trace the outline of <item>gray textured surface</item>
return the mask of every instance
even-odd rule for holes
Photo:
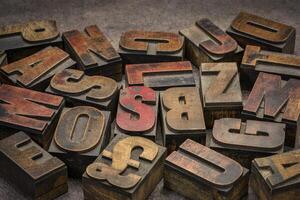
[[[117,1],[113,0],[93,0],[89,1],[61,0],[0,0],[0,24],[7,24],[36,19],[55,19],[58,23],[60,30],[64,31],[76,28],[82,30],[86,25],[96,24],[112,39],[115,46],[117,45],[121,32],[132,29],[171,31],[177,32],[178,30],[188,26],[203,17],[209,18],[222,28],[226,28],[234,17],[241,10],[250,12],[289,24],[298,29],[297,38],[300,38],[300,0],[245,0],[241,1],[237,0],[224,0],[220,1],[214,0],[152,0],[142,0],[138,1],[128,0]],[[0,178],[0,199],[4,200],[13,199],[25,199],[21,194]],[[83,196],[79,180],[71,180],[69,183],[69,192],[58,199],[83,199]],[[162,182],[151,195],[149,199],[173,199],[180,200],[184,198],[162,188]],[[296,41],[296,54],[300,55],[300,41]]]

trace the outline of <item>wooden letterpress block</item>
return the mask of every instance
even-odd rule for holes
[[[114,49],[109,40],[100,30],[95,24],[90,26],[86,27],[84,32],[82,33],[77,30],[74,30],[63,33],[63,39],[65,43],[66,49],[76,61],[79,65],[79,68],[84,71],[88,75],[100,75],[107,76],[113,78],[119,82],[122,78],[122,62],[120,57],[116,50]]]
[[[180,145],[179,149],[170,154],[166,159],[165,163],[164,180],[164,185],[165,187],[175,191],[184,196],[194,200],[210,200],[215,199],[238,200],[242,197],[247,194],[248,187],[249,171],[248,169],[242,167],[239,163],[192,140],[188,139],[184,143]]]
[[[110,137],[110,128],[108,123],[110,120],[110,116],[109,112],[101,111],[93,107],[82,106],[71,108],[66,108],[63,110],[57,126],[50,146],[48,152],[64,161],[68,167],[69,176],[76,177],[81,177],[88,165],[96,159],[107,143]]]
[[[190,27],[179,31],[180,34],[184,36],[185,40],[185,57],[192,62],[195,66],[200,67],[201,63],[206,62],[240,62],[243,52],[242,48],[238,46],[237,42],[230,36],[208,19],[205,18],[198,21]]]
[[[250,85],[249,89],[252,87],[256,79],[259,72],[264,72],[276,74],[281,75],[283,79],[287,80],[289,78],[300,78],[300,56],[288,54],[273,52],[269,51],[261,50],[261,47],[248,45],[247,44],[244,54],[241,65],[242,76],[244,85]]]
[[[142,86],[132,86],[122,89],[120,93],[118,108],[117,112],[115,129],[114,133],[117,134],[123,133],[124,134],[139,136],[142,136],[155,141],[157,130],[158,102],[159,97],[159,93],[154,91],[150,88]]]
[[[286,123],[286,138],[285,145],[294,146],[297,126],[297,121],[299,117],[300,113],[300,80],[294,79],[290,79],[287,81],[283,81],[279,75],[276,75],[260,72],[251,92],[244,105],[242,114],[246,117],[255,119],[272,121]]]
[[[140,31],[129,31],[122,34],[120,39],[119,46],[119,53],[126,64],[131,63],[148,63],[168,61],[179,61],[183,59],[183,46],[184,42],[182,37],[177,34],[169,32],[162,32]]]
[[[204,116],[207,128],[212,128],[213,126],[214,120],[227,117],[231,118],[240,117],[242,109],[242,94],[240,84],[238,69],[236,63],[202,63],[200,71],[200,92],[202,96],[204,108]]]
[[[96,160],[88,166],[83,176],[82,180],[84,195],[85,199],[100,199],[129,200],[137,200],[146,199],[149,194],[154,190],[162,178],[163,174],[165,154],[166,149],[145,138],[136,136],[129,136],[121,134],[116,136]]]
[[[200,142],[204,144],[205,142],[206,129],[203,112],[201,101],[198,89],[195,87],[178,87],[176,88],[170,88],[160,93],[161,113],[161,121],[163,137],[163,141],[166,146],[170,152],[178,148],[178,146],[188,138],[190,138]]]
[[[244,12],[240,12],[236,18],[232,22],[230,26],[227,30],[227,33],[233,37],[243,49],[247,45],[251,45],[260,46],[263,50],[267,50],[288,53],[294,53],[296,31],[294,27],[290,26],[277,22],[258,16]]]
[[[6,53],[2,50],[0,50],[0,66],[8,64],[7,63],[7,57]]]
[[[59,31],[57,30],[56,21],[50,20],[41,20],[37,21],[32,21],[19,24],[13,24],[0,27],[0,49],[6,51],[9,63],[23,58],[28,56],[50,45],[54,46],[63,47],[62,42]]]
[[[0,165],[1,163],[0,172],[1,176],[17,187],[28,197],[32,199],[53,199],[68,191],[67,178],[67,169],[64,163],[55,157],[53,157],[34,142],[23,132],[19,132],[11,136],[0,141]]]
[[[143,85],[155,89],[161,90],[166,89],[170,87],[189,86],[195,86],[195,80],[193,75],[192,64],[188,61],[183,61],[179,62],[166,62],[156,63],[138,64],[134,64],[126,65],[125,73],[126,75],[127,85],[132,86],[139,85]]]
[[[115,113],[117,102],[118,91],[119,91],[117,82],[110,78],[102,76],[91,76],[85,75],[83,71],[72,69],[66,69],[58,73],[53,77],[48,88],[47,87],[46,92],[59,95],[65,97],[67,104],[71,106],[86,105],[95,107],[101,110],[106,110]]]
[[[55,127],[57,123],[58,117],[64,105],[64,99],[58,96],[40,92],[34,91],[28,89],[2,84],[0,87],[0,126],[4,126],[16,130],[25,131],[32,138],[41,145],[46,148],[49,144]]]
[[[71,59],[67,53],[57,47],[48,47],[30,56],[6,65],[0,68],[0,73],[1,79],[10,84],[11,83],[23,87],[31,89],[43,91],[49,84],[51,77],[55,74],[75,64],[75,62]]]
[[[251,175],[249,184],[257,196],[262,200],[294,200],[299,199],[300,191],[300,150],[295,150],[284,153],[275,155],[268,157],[255,159],[252,163]]]
[[[263,157],[283,152],[284,143],[285,135],[285,124],[281,123],[270,122],[249,120],[242,122],[241,119],[228,118],[224,118],[215,121],[213,129],[212,134],[208,134],[206,140],[206,146],[207,146],[237,161],[246,168],[250,168],[252,160],[255,158]]]

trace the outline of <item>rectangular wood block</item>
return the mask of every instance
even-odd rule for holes
[[[225,63],[202,63],[200,69],[200,91],[204,108],[204,112],[206,127],[211,129],[213,126],[214,120],[222,118],[233,118],[241,116],[242,106],[242,95],[238,70],[236,63],[227,62]]]
[[[18,24],[12,24],[0,27],[0,49],[6,51],[8,60],[9,64],[10,63],[28,56],[35,53],[40,50],[50,45],[59,47],[63,48],[62,40],[59,32],[57,28],[56,21],[52,20],[37,20],[35,21],[31,21]]]
[[[0,126],[7,127],[11,129],[23,131],[25,132],[38,143],[45,148],[47,148],[53,135],[54,130],[56,125],[61,111],[64,106],[64,100],[62,97],[45,93],[35,91],[23,88],[2,84],[0,87]]]
[[[32,199],[53,199],[68,191],[67,178],[67,169],[64,163],[55,157],[53,157],[33,141],[23,132],[19,132],[11,136],[0,141],[0,162],[1,166],[0,170],[2,178],[4,178],[14,185],[28,197]]]
[[[184,41],[182,37],[175,33],[168,32],[164,32],[142,31],[133,30],[122,33],[119,43],[119,49],[118,51],[121,56],[124,63],[127,64],[134,63],[132,64],[141,63],[151,63],[155,62],[176,61],[181,61],[183,58]]]
[[[164,90],[171,87],[190,86],[195,86],[195,80],[193,75],[192,64],[188,61],[183,61],[179,62],[166,62],[156,63],[136,64],[132,64],[126,65],[125,72],[127,85],[132,86],[141,85],[152,88],[156,90]]]
[[[259,158],[255,159],[252,164],[251,174],[250,179],[250,185],[253,190],[258,197],[263,200],[294,200],[299,199],[300,191],[300,150],[296,150],[274,155],[269,157]]]
[[[190,199],[197,200],[210,200],[215,199],[238,200],[247,194],[248,188],[248,184],[249,170],[242,167],[239,163],[192,140],[188,139],[180,145],[179,149],[170,154],[166,159],[165,163],[164,180],[164,186]]]
[[[167,148],[169,153],[177,149],[181,143],[182,143],[188,138],[195,140],[204,144],[205,142],[206,129],[203,112],[201,101],[199,93],[199,89],[195,87],[173,87],[175,88],[170,88],[160,93],[161,115],[162,132],[163,136],[163,142]]]
[[[102,76],[91,76],[85,75],[83,71],[78,70],[74,69],[66,69],[56,74],[52,79],[49,86],[46,90],[46,92],[53,94],[59,95],[64,97],[67,103],[70,107],[83,105],[92,106],[101,110],[111,111],[113,117],[115,115],[119,91],[119,87],[116,81],[110,78]]]
[[[195,66],[200,67],[201,63],[214,62],[237,62],[239,63],[242,57],[243,50],[231,36],[229,35],[207,18],[203,18],[190,27],[180,30],[179,33],[184,36],[185,40],[185,58],[191,61]]]
[[[129,200],[139,200],[146,199],[155,188],[162,178],[163,177],[164,161],[166,152],[165,148],[156,144],[150,140],[139,136],[130,136],[118,134],[111,142],[94,162],[88,166],[83,176],[82,180],[84,195],[85,199],[90,199]]]
[[[237,16],[232,22],[230,26],[226,32],[234,38],[243,49],[247,45],[251,45],[260,46],[264,50],[274,51],[278,52],[289,53],[293,53],[295,46],[295,39],[296,31],[294,27],[284,24],[268,19],[259,16],[244,12],[240,12]]]
[[[74,65],[76,63],[68,56],[70,55],[57,47],[48,47],[32,55],[1,67],[0,70],[0,75],[2,80],[7,83],[35,90],[44,91],[49,84],[52,77],[57,73],[61,72],[61,71]]]
[[[112,45],[109,40],[96,25],[93,25],[85,27],[84,32],[80,32],[77,30],[73,30],[63,33],[63,38],[65,45],[66,49],[70,54],[74,60],[78,63],[78,67],[82,70],[88,75],[101,75],[110,77],[118,81],[122,80],[122,61],[119,55]]]
[[[86,167],[96,159],[107,144],[110,137],[110,127],[108,123],[110,120],[110,112],[99,110],[93,107],[85,106],[77,106],[79,107],[67,108],[63,110],[57,126],[50,146],[48,152],[62,160],[68,166],[68,176],[80,178],[85,171]]]
[[[145,137],[155,142],[157,135],[157,125],[159,98],[159,93],[154,91],[150,88],[142,86],[131,86],[120,90],[120,94],[117,113],[116,119],[116,123],[114,131],[115,134],[126,134],[134,136],[140,136]]]
[[[251,168],[251,163],[254,158],[264,157],[275,154],[281,153],[283,152],[285,136],[285,124],[281,123],[269,122],[252,120],[248,120],[243,123],[241,119],[233,118],[221,118],[223,119],[216,120],[213,127],[212,134],[207,134],[206,142],[206,146],[219,152],[229,157],[238,162],[243,166],[249,169]]]
[[[281,76],[277,75],[260,72],[250,94],[244,104],[243,110],[242,114],[247,118],[285,123],[286,125],[286,138],[285,145],[293,147],[295,142],[295,138],[297,129],[297,120],[299,119],[300,111],[300,80],[291,78],[287,81],[281,80]]]

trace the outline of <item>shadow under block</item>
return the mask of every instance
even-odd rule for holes
[[[182,143],[188,138],[192,139],[203,144],[205,144],[206,129],[201,101],[199,93],[199,89],[195,87],[177,87],[173,88],[170,88],[160,93],[161,124],[162,125],[163,143],[167,148],[169,153],[177,149],[181,143]]]
[[[244,54],[241,65],[241,75],[243,79],[242,85],[246,88],[251,88],[253,85],[257,77],[259,72],[263,72],[281,75],[282,79],[286,80],[290,78],[295,78],[300,79],[300,56],[294,55],[275,52],[269,51],[261,50],[261,47],[248,45],[247,44]]]
[[[181,61],[177,62],[165,62],[157,63],[135,64],[129,64],[125,66],[126,83],[128,86],[132,86],[141,85],[152,88],[156,90],[164,90],[171,87],[194,86],[196,85],[195,80],[193,75],[192,64],[188,61]]]
[[[251,45],[260,46],[264,50],[274,51],[278,52],[289,53],[294,53],[295,44],[296,30],[294,27],[290,26],[255,15],[248,13],[244,12],[240,12],[237,16],[232,22],[230,26],[226,32],[234,38],[243,49],[247,45]]]
[[[12,24],[0,27],[0,50],[6,51],[9,63],[23,58],[35,53],[40,50],[50,45],[55,46],[62,48],[63,46],[61,37],[56,25],[56,21],[52,20],[40,20],[38,21],[32,21],[19,24]]]
[[[67,52],[69,52],[72,57],[78,64],[80,69],[84,71],[88,75],[101,75],[105,76],[110,77],[118,81],[122,80],[122,62],[121,58],[110,42],[110,41],[101,31],[96,25],[86,26],[84,32],[80,32],[77,30],[73,30],[63,33],[63,39],[65,43],[65,47]]]
[[[23,132],[19,132],[11,136],[0,141],[0,165],[1,163],[0,171],[1,177],[4,178],[14,185],[28,197],[32,199],[37,199],[44,200],[53,199],[68,191],[67,178],[67,169],[64,163],[55,157],[53,157],[33,141]]]
[[[83,71],[78,70],[74,69],[67,69],[56,74],[52,79],[49,86],[46,90],[46,92],[62,96],[66,99],[67,104],[71,106],[71,107],[84,105],[91,106],[95,107],[101,110],[111,111],[112,113],[116,112],[117,101],[118,99],[119,89],[118,85],[116,81],[110,78],[102,76],[91,76],[85,75]]]
[[[179,149],[170,154],[166,159],[165,163],[164,180],[164,186],[192,200],[210,200],[215,199],[238,200],[247,194],[248,189],[249,171],[248,169],[242,167],[239,163],[192,140],[188,139],[184,143],[180,145]]]
[[[45,93],[35,91],[23,88],[2,84],[0,87],[0,127],[7,127],[14,130],[24,131],[25,132],[40,145],[46,148],[49,144],[52,137],[61,111],[64,106],[64,100],[62,97]]]
[[[295,200],[299,199],[300,191],[300,150],[295,150],[284,153],[275,155],[268,157],[255,159],[252,163],[252,166],[250,180],[250,185],[255,194],[262,200]]]
[[[52,77],[57,73],[61,72],[61,71],[74,65],[76,63],[68,56],[70,55],[57,47],[48,47],[34,54],[22,59],[6,65],[0,68],[0,75],[2,80],[8,84],[12,84],[34,90],[44,91],[48,86]]]
[[[147,63],[173,61],[182,61],[183,57],[184,42],[183,37],[175,33],[167,32],[162,32],[142,31],[135,30],[122,33],[119,43],[119,49],[118,51],[121,56],[124,63],[126,64],[133,63],[133,64],[140,63]]]
[[[141,200],[146,199],[155,188],[162,178],[163,176],[164,164],[166,149],[145,138],[136,136],[130,136],[118,134],[111,142],[96,160],[88,166],[83,176],[82,180],[84,195],[85,199],[92,199],[129,200]]]
[[[68,174],[72,177],[81,177],[87,166],[97,158],[108,142],[110,135],[110,127],[108,123],[110,120],[110,116],[109,112],[101,111],[93,107],[83,106],[77,106],[79,107],[67,108],[63,110],[57,126],[50,146],[48,152],[62,160],[68,167]]]
[[[206,124],[206,128],[211,129],[213,126],[214,120],[222,118],[233,118],[240,117],[243,106],[242,105],[242,94],[240,86],[240,82],[238,70],[236,63],[226,62],[228,63],[202,63],[200,69],[200,91],[204,108],[204,116]]]
[[[242,115],[247,118],[285,123],[286,125],[286,134],[285,145],[293,147],[295,142],[295,138],[297,129],[297,122],[299,118],[300,112],[300,80],[291,78],[287,81],[281,80],[281,76],[277,75],[260,72],[250,94],[244,104]]]
[[[242,122],[241,119],[229,118],[221,118],[223,119],[216,120],[213,127],[212,134],[207,134],[206,142],[206,146],[227,156],[238,162],[243,166],[249,169],[251,168],[251,163],[254,158],[264,157],[275,154],[282,153],[284,148],[285,132],[285,124],[281,123],[270,122],[249,120]]]
[[[201,63],[212,62],[237,62],[239,63],[242,57],[243,50],[242,49],[233,38],[221,29],[208,19],[205,18],[198,21],[190,27],[179,31],[180,34],[184,36],[185,40],[185,58],[191,61],[196,67],[200,67]]]
[[[150,88],[142,86],[132,86],[120,90],[120,94],[117,113],[116,118],[116,123],[114,133],[117,134],[126,134],[134,136],[141,136],[149,139],[155,142],[157,135],[157,125],[159,98],[159,93],[154,91]]]

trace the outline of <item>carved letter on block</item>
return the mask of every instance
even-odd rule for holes
[[[46,93],[38,92],[23,88],[16,87],[4,84],[0,85],[0,125],[6,126],[18,130],[25,131],[36,141],[41,145],[46,148],[49,143],[49,141],[52,136],[54,128],[57,122],[58,116],[64,104],[63,98],[55,95],[51,95]]]
[[[143,85],[151,88],[161,90],[166,89],[170,87],[189,86],[195,86],[195,80],[193,75],[192,64],[188,61],[182,61],[180,62],[167,62],[157,63],[137,64],[133,64],[127,65],[125,70],[127,82],[129,86],[139,85]]]
[[[178,146],[188,138],[205,143],[205,130],[206,130],[203,112],[201,101],[198,89],[195,87],[179,87],[177,88],[170,88],[165,91],[161,92],[161,104],[162,126],[162,130],[164,137],[164,142],[167,147],[169,151],[175,150]]]
[[[60,119],[56,128],[52,142],[48,151],[52,154],[64,161],[68,167],[69,176],[76,177],[81,177],[85,170],[87,166],[95,160],[102,150],[107,141],[110,137],[109,127],[108,122],[110,117],[109,112],[101,111],[93,107],[83,106],[80,106],[72,108],[65,108],[62,112]]]
[[[121,134],[116,136],[96,160],[88,166],[82,180],[85,199],[94,199],[96,195],[100,199],[110,199],[121,200],[126,199],[135,200],[146,199],[149,194],[153,191],[162,178],[163,174],[163,162],[165,158],[165,148],[155,144],[154,142],[145,138],[136,136],[128,136]]]
[[[240,12],[238,16],[234,19],[227,31],[227,33],[231,35],[244,49],[246,45],[254,45],[262,47],[262,49],[267,50],[288,53],[294,53],[296,29],[295,28],[281,23],[277,22],[258,16],[244,12]]]
[[[119,81],[122,77],[122,64],[121,59],[119,55],[113,47],[108,39],[100,30],[95,24],[90,26],[86,27],[84,33],[79,32],[78,30],[74,30],[63,33],[63,38],[66,44],[66,48],[73,58],[78,62],[79,66],[86,74],[91,75],[100,75],[107,76]]]
[[[300,150],[296,150],[280,154],[275,155],[268,157],[262,158],[258,158],[253,161],[252,166],[250,180],[250,185],[253,190],[257,196],[261,199],[272,200],[295,200],[299,198],[300,192]]]
[[[55,157],[53,157],[34,142],[23,132],[19,132],[11,136],[0,141],[0,165],[1,163],[0,171],[1,176],[16,186],[28,197],[32,199],[53,199],[64,193],[66,193],[68,189],[67,180],[67,169],[64,163]]]
[[[251,168],[251,161],[255,158],[263,157],[278,153],[282,153],[283,151],[285,135],[285,124],[281,123],[247,120],[246,122],[242,122],[241,119],[227,118],[223,118],[218,120],[215,120],[213,129],[211,135],[207,136],[206,145],[207,146],[237,161],[242,165],[247,168]]]
[[[300,113],[300,80],[294,79],[290,79],[287,81],[282,81],[280,76],[261,72],[258,77],[250,94],[244,106],[243,111],[244,115],[260,119],[273,121],[286,123],[286,145],[292,146],[294,145],[297,125],[297,121],[299,117]]]
[[[178,61],[182,60],[183,56],[183,38],[179,35],[174,33],[166,32],[137,31],[129,31],[122,34],[120,39],[119,46],[119,52],[123,60],[126,64],[131,63],[148,63],[168,61]]]
[[[7,57],[6,53],[2,50],[0,50],[0,67],[7,64]]]
[[[120,93],[118,108],[116,119],[115,133],[118,134],[122,133],[132,135],[143,136],[155,141],[157,130],[158,101],[159,93],[154,91],[150,88],[142,86],[132,86],[121,90]]]
[[[116,108],[118,91],[118,86],[116,81],[110,78],[102,76],[91,76],[85,75],[83,71],[72,69],[68,69],[56,74],[52,79],[49,86],[46,90],[47,92],[59,95],[65,97],[67,102],[72,106],[81,105],[87,105],[95,107],[104,110],[115,112]]]
[[[55,74],[75,64],[75,62],[71,59],[67,53],[60,49],[56,47],[48,47],[30,56],[4,66],[0,68],[1,75],[2,79],[6,80],[9,83],[13,83],[20,86],[27,88],[43,91],[49,84],[51,77]]]
[[[56,22],[52,20],[41,20],[39,21],[34,21],[28,22],[21,24],[13,24],[0,27],[0,49],[6,51],[7,53],[9,63],[23,58],[32,54],[50,45],[62,47],[62,42],[59,31],[57,29]]]
[[[240,48],[235,40],[221,29],[208,19],[205,18],[198,21],[190,27],[179,31],[181,35],[185,36],[185,57],[193,63],[194,65],[199,67],[203,62],[240,62],[242,55],[242,49]]]
[[[164,186],[179,193],[184,196],[194,200],[203,200],[220,199],[237,200],[247,194],[249,170],[248,170],[235,161],[200,144],[189,139],[187,139],[184,143],[180,145],[179,149],[170,154],[166,159],[164,177]]]
[[[257,46],[252,46],[248,45],[245,50],[245,51],[241,65],[242,70],[245,71],[242,78],[247,77],[246,81],[250,81],[252,87],[257,76],[259,72],[264,72],[277,74],[282,76],[285,80],[289,78],[300,78],[300,56],[293,55],[261,50],[261,48]]]
[[[213,126],[214,120],[226,117],[239,117],[242,110],[242,96],[238,71],[236,63],[202,63],[200,71],[200,80],[201,92],[203,100],[206,125],[207,128],[212,128]]]

